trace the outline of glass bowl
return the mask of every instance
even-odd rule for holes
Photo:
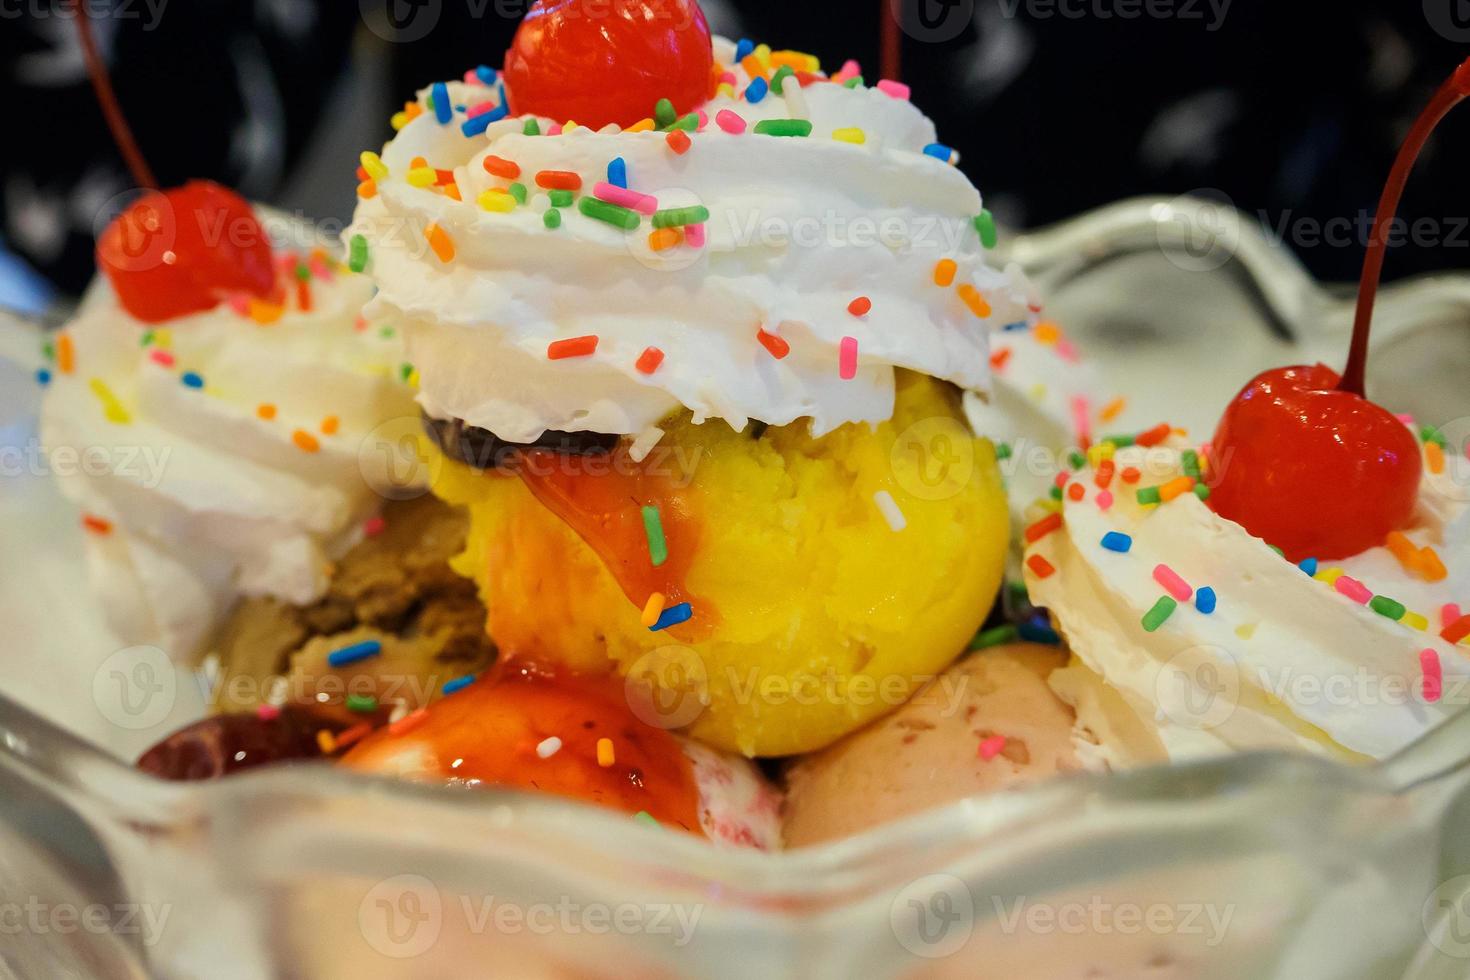
[[[1073,776],[1005,795],[971,798],[832,846],[773,855],[715,849],[696,839],[553,798],[502,791],[451,792],[375,779],[317,764],[263,771],[205,785],[156,782],[121,762],[179,720],[174,686],[114,670],[102,652],[44,645],[44,628],[89,615],[60,613],[37,597],[59,580],[25,573],[46,523],[27,519],[37,481],[1,480],[0,501],[10,559],[0,563],[0,606],[10,639],[0,711],[0,977],[43,978],[705,977],[1228,978],[1442,978],[1470,976],[1470,715],[1462,715],[1390,761],[1357,770],[1310,757],[1266,753],[1120,774]],[[1314,283],[1287,252],[1207,201],[1131,201],[1012,241],[1008,251],[1052,297],[1051,308],[1106,375],[1134,394],[1130,415],[1207,428],[1225,400],[1257,370],[1296,358],[1341,358],[1351,297]],[[1409,366],[1420,346],[1449,363],[1463,354],[1470,279],[1447,275],[1390,289],[1383,306],[1380,398],[1449,424],[1470,396],[1440,363]],[[146,714],[151,693],[169,687],[171,708],[142,726],[102,709],[100,691],[116,681]],[[22,437],[35,404],[13,394],[19,374],[5,376],[0,428],[11,442]],[[0,352],[27,366],[12,333]]]

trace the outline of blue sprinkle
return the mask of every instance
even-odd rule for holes
[[[483,135],[491,123],[507,118],[509,111],[506,105],[502,104],[479,116],[468,119],[461,126],[463,136],[472,137]]]
[[[1057,645],[1061,642],[1059,636],[1044,617],[1035,620],[1021,623],[1018,627],[1018,634],[1019,638],[1028,642],[1046,645]]]
[[[1315,576],[1319,568],[1319,564],[1317,558],[1308,558],[1301,562],[1298,567],[1309,576]]]
[[[442,125],[448,125],[453,120],[453,108],[449,98],[446,83],[440,82],[434,84],[431,89],[431,101],[435,110],[437,120]]]
[[[1212,614],[1217,606],[1217,596],[1215,590],[1210,587],[1199,588],[1196,593],[1195,602],[1197,610],[1201,613],[1207,615]]]
[[[946,163],[951,162],[953,155],[953,149],[943,144],[938,143],[934,143],[924,147],[923,154],[933,157]]]
[[[196,372],[191,371],[183,373],[180,379],[185,386],[194,389],[202,389],[204,386],[204,379]]]
[[[477,675],[472,674],[448,681],[442,686],[441,693],[445,696],[452,695],[474,683],[477,679]]]
[[[43,387],[49,385],[52,379],[52,373],[47,369],[43,368],[37,370],[35,374],[36,381]]]
[[[692,618],[692,607],[690,603],[684,602],[664,609],[656,623],[649,628],[651,632],[661,631],[688,621]]]
[[[735,61],[738,62],[742,60],[747,56],[754,52],[756,45],[752,40],[743,38],[737,44],[735,56]]]
[[[1101,541],[1101,547],[1114,552],[1126,554],[1130,552],[1133,543],[1130,535],[1114,531],[1106,534]]]
[[[351,665],[371,658],[380,654],[382,649],[381,641],[369,640],[341,648],[329,654],[328,659],[328,665],[335,668]]]
[[[497,82],[498,74],[494,69],[487,66],[481,65],[475,69],[475,73],[479,80],[486,86],[492,86]]]
[[[745,95],[747,102],[751,104],[756,104],[760,102],[765,98],[769,91],[769,84],[763,78],[756,78],[748,85]]]
[[[1005,331],[1016,331],[1025,330],[1029,328],[1028,322],[1023,321],[1022,321],[1005,324],[1002,329]]]
[[[620,188],[628,188],[627,168],[625,160],[620,157],[612,160],[608,166],[607,177],[608,183]]]

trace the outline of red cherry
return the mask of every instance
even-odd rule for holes
[[[679,114],[689,113],[707,101],[711,93],[713,58],[709,26],[696,0],[536,0],[521,25],[506,58],[504,71],[511,108],[516,115],[533,114],[561,122],[572,121],[595,129],[613,123],[626,127],[652,116],[659,99],[669,98]]]
[[[242,292],[266,299],[275,289],[275,270],[269,243],[248,202],[228,189],[207,181],[196,181],[166,192],[148,192],[130,206],[98,236],[97,262],[108,278],[122,306],[134,317],[148,324],[212,309],[230,294]]]
[[[1389,533],[1407,526],[1414,513],[1423,467],[1419,443],[1413,433],[1388,411],[1351,392],[1339,390],[1340,377],[1328,367],[1321,366],[1280,368],[1264,373],[1249,383],[1227,410],[1215,436],[1210,456],[1214,485],[1209,502],[1217,513],[1244,526],[1249,532],[1282,549],[1291,561],[1345,558],[1382,544]]]

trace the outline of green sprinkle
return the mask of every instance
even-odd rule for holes
[[[656,506],[645,506],[641,508],[650,557],[654,567],[661,567],[668,560],[668,550],[659,510]]]
[[[865,81],[863,76],[859,75],[850,79],[843,83],[845,88],[852,89],[865,86]]]
[[[47,341],[42,346],[41,350],[44,358],[48,361],[54,362],[55,358],[55,348],[54,343]]]
[[[558,189],[549,191],[549,196],[551,203],[554,207],[561,208],[573,206],[575,194],[572,190]]]
[[[553,208],[543,214],[543,221],[546,228],[554,230],[560,227],[562,223],[561,211]]]
[[[995,451],[996,459],[1001,460],[1011,459],[1013,453],[1013,447],[1008,443],[1001,443],[996,446]]]
[[[1203,483],[1196,483],[1192,491],[1200,501],[1208,501],[1211,495],[1211,489]]]
[[[604,222],[627,231],[632,231],[639,227],[641,219],[637,212],[585,195],[578,202],[579,211],[587,217]]]
[[[361,273],[365,270],[368,260],[368,244],[366,238],[360,234],[354,234],[350,241],[349,259],[348,266],[355,273]]]
[[[1086,464],[1086,458],[1081,452],[1073,450],[1069,455],[1068,460],[1073,470],[1081,470]]]
[[[1029,589],[1023,580],[1012,580],[1007,583],[1007,588],[1011,595],[1012,600],[1017,603],[1025,603],[1029,601]]]
[[[305,282],[309,281],[312,276],[309,266],[304,263],[298,263],[295,269],[295,276],[298,281]]]
[[[1158,487],[1151,487],[1138,490],[1136,495],[1137,501],[1140,505],[1157,504],[1161,503],[1161,495]]]
[[[1178,604],[1176,600],[1169,596],[1162,596],[1142,619],[1141,623],[1145,631],[1152,633],[1158,630],[1172,615],[1176,611]]]
[[[1284,559],[1285,555],[1284,549],[1280,547],[1273,545],[1268,545],[1268,547],[1280,557]]]
[[[400,373],[402,381],[407,382],[411,377],[413,373],[413,365],[409,363],[403,363],[400,368]]]
[[[1424,425],[1420,427],[1420,437],[1422,442],[1429,443],[1434,443],[1438,445],[1443,449],[1448,448],[1447,439],[1437,427],[1432,425]]]
[[[699,125],[699,117],[697,113],[691,113],[679,119],[668,127],[671,130],[681,130],[689,132],[697,132]]]
[[[145,331],[142,335],[140,342],[141,347],[146,348],[152,345],[155,339],[155,331],[150,329]]]
[[[993,215],[988,209],[984,209],[974,218],[974,223],[984,249],[994,249],[998,242],[998,234]]]
[[[655,124],[658,129],[663,130],[671,126],[678,118],[671,100],[665,98],[659,100],[656,105],[654,115]]]
[[[538,120],[534,118],[528,118],[523,127],[523,135],[528,136],[541,136],[541,131]]]
[[[1184,474],[1198,479],[1201,474],[1198,452],[1191,450],[1185,450],[1181,453],[1182,465]]]
[[[1016,641],[1019,636],[1019,629],[1014,625],[1005,625],[982,631],[971,641],[970,650],[978,650],[991,648],[1008,644]]]
[[[395,334],[394,328],[390,326],[386,326],[380,329],[380,339],[392,339]]]
[[[809,137],[813,129],[813,123],[807,120],[791,119],[771,119],[758,122],[754,128],[756,134],[780,137]]]
[[[516,182],[510,185],[508,189],[512,197],[521,205],[525,205],[527,201],[528,193],[526,186],[522,183]]]
[[[661,210],[655,212],[652,218],[653,228],[658,229],[680,227],[705,223],[710,220],[710,211],[701,205]]]
[[[1117,448],[1126,448],[1135,445],[1135,437],[1131,435],[1112,435],[1104,438],[1103,442],[1110,444]]]
[[[376,698],[368,695],[347,695],[345,703],[348,710],[358,713],[366,713],[376,711],[378,707],[378,702]]]
[[[794,70],[788,66],[782,65],[770,80],[769,85],[770,92],[777,95],[783,95],[782,85],[785,79],[794,75]]]
[[[633,818],[635,821],[656,827],[661,826],[657,820],[650,814],[646,811],[639,811]]]
[[[1051,499],[1055,501],[1061,501],[1063,496],[1062,488],[1054,486],[1049,491]]]
[[[1370,601],[1369,605],[1376,613],[1396,622],[1402,619],[1408,610],[1405,605],[1391,598],[1384,596],[1374,596]]]

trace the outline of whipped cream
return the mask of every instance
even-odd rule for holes
[[[976,391],[987,387],[990,329],[1033,320],[1023,281],[988,264],[975,225],[982,198],[960,171],[923,150],[936,142],[934,124],[909,102],[877,89],[816,83],[798,91],[794,80],[755,103],[726,91],[702,107],[707,121],[680,155],[663,132],[569,129],[538,119],[541,135],[525,135],[525,118],[500,119],[473,137],[461,131],[468,114],[501,104],[503,91],[465,82],[446,83],[453,119],[443,125],[427,89],[418,96],[422,109],[385,148],[375,196],[361,201],[347,240],[361,234],[370,246],[369,272],[381,290],[369,314],[403,325],[422,381],[419,402],[432,416],[463,419],[511,441],[531,441],[549,429],[635,435],[679,408],[741,428],[751,419],[782,426],[807,417],[816,436],[847,422],[886,420],[893,411],[895,367],[919,371]],[[617,158],[625,162],[630,189],[657,199],[657,209],[707,207],[702,244],[685,241],[660,252],[651,247],[648,215],[631,232],[585,215],[579,207]],[[548,229],[549,194],[536,181],[542,171],[572,172],[582,180],[576,204],[559,208],[560,226]],[[486,170],[512,163],[528,200],[506,214],[481,207],[480,195],[513,183]],[[459,198],[409,182],[414,160],[420,156],[431,167],[452,173]],[[756,134],[758,122],[794,117],[812,122],[809,139]],[[554,361],[548,355],[552,343],[596,336],[596,352]],[[454,248],[447,262],[425,239],[434,225]],[[757,335],[762,329],[790,347],[786,357],[775,357]],[[936,268],[943,259],[956,263],[950,285],[937,285]],[[735,46],[717,38],[716,61],[731,65]],[[725,111],[739,116],[745,132],[728,132],[719,121]],[[637,366],[650,347],[663,356],[647,374]],[[735,66],[733,92],[743,93],[750,79]],[[966,303],[962,286],[974,287],[984,304]],[[872,309],[857,316],[848,307],[862,297]]]
[[[1086,492],[1079,502],[1064,494],[1064,524],[1030,547],[1026,575],[1034,602],[1051,610],[1076,655],[1076,663],[1053,677],[1053,687],[1078,710],[1079,726],[1109,763],[1118,766],[1252,749],[1296,748],[1352,760],[1385,758],[1408,745],[1470,703],[1470,655],[1441,637],[1445,605],[1470,598],[1469,468],[1462,459],[1449,459],[1442,474],[1426,472],[1415,525],[1404,532],[1417,548],[1433,547],[1449,574],[1430,582],[1383,546],[1342,562],[1322,562],[1314,575],[1287,560],[1239,525],[1217,515],[1192,492],[1151,507],[1137,502],[1138,489],[1168,485],[1185,471],[1179,447],[1118,449],[1109,508],[1100,507],[1096,470],[1088,465],[1073,478]],[[1209,615],[1186,600],[1152,633],[1142,621],[1166,591],[1154,573],[1163,564],[1195,590],[1213,588],[1219,603]],[[1405,605],[1407,612],[1396,620],[1364,603],[1353,583]],[[1427,656],[1443,676],[1441,698],[1425,698],[1422,662]],[[1129,536],[1132,548],[1123,554],[1102,544],[1110,531]],[[1131,466],[1142,473],[1132,486],[1121,476]]]
[[[373,289],[366,277],[326,269],[310,282],[311,309],[304,312],[293,300],[274,323],[258,324],[229,305],[155,325],[141,323],[122,309],[105,280],[96,280],[75,319],[55,338],[60,354],[42,410],[42,441],[62,491],[83,510],[90,577],[119,640],[156,645],[181,661],[194,656],[239,596],[270,596],[291,604],[307,604],[324,594],[333,561],[357,539],[362,521],[376,511],[393,483],[388,454],[363,450],[370,432],[387,420],[416,417],[411,391],[402,382],[402,338],[358,323]]]

